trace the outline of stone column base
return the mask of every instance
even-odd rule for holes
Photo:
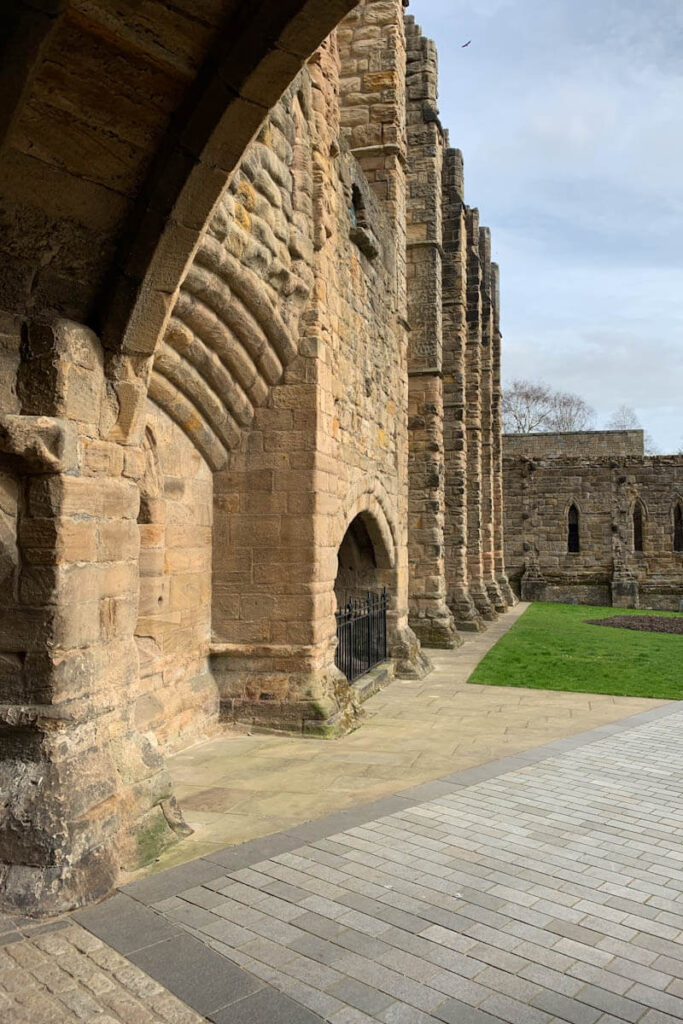
[[[501,593],[509,609],[517,605],[518,600],[509,582],[508,578],[504,575],[497,576],[497,583]]]
[[[494,610],[498,614],[502,614],[506,613],[508,609],[508,605],[498,585],[497,579],[490,579],[486,581],[485,585],[489,600]]]
[[[639,588],[637,580],[626,578],[613,578],[611,582],[612,607],[637,609],[640,607],[639,602]]]
[[[444,604],[442,609],[438,609],[434,614],[430,614],[432,608],[425,615],[409,614],[409,620],[410,626],[423,647],[441,649],[453,649],[459,647],[463,641],[458,635],[450,609]]]
[[[470,596],[469,591],[463,587],[458,587],[448,596],[448,603],[453,615],[456,627],[461,632],[479,632],[484,631],[486,627]]]
[[[422,649],[420,642],[411,628],[407,626],[398,631],[396,639],[390,650],[390,655],[394,662],[395,677],[403,679],[422,679],[431,671],[433,667],[428,657]]]
[[[73,910],[90,902],[102,899],[110,893],[118,880],[119,868],[114,849],[102,847],[87,852],[82,859],[73,863],[67,869],[61,864],[54,866],[33,866],[16,863],[0,862],[0,907],[10,913],[18,912],[28,916],[54,916]]]
[[[491,602],[486,588],[483,583],[470,584],[469,590],[470,596],[479,614],[484,621],[496,621],[498,616]]]
[[[543,579],[534,578],[526,579],[523,577],[521,583],[521,599],[526,602],[543,602],[549,600],[548,593],[547,582]]]
[[[214,644],[209,665],[218,688],[220,703],[219,720],[243,727],[252,732],[282,733],[330,738],[347,732],[358,725],[363,714],[352,686],[334,663],[323,668],[316,666],[314,651],[282,645]]]

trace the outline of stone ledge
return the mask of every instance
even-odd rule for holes
[[[362,703],[391,683],[394,678],[394,667],[392,662],[388,661],[380,664],[367,672],[352,683],[351,685],[358,701]]]

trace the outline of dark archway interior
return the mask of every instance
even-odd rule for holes
[[[359,515],[351,523],[344,536],[338,552],[338,569],[335,584],[335,595],[338,609],[342,607],[351,599],[361,596],[369,590],[374,591],[381,589],[382,584],[379,577],[375,549],[363,517]]]

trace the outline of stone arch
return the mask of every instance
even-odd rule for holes
[[[398,538],[398,530],[388,494],[378,480],[369,485],[362,482],[352,488],[343,509],[337,514],[333,545],[338,549],[349,526],[356,517],[362,516],[377,553],[381,552],[382,563],[380,567],[394,570],[397,564]]]
[[[181,428],[214,472],[222,470],[244,431],[251,427],[257,408],[265,403],[298,352],[299,323],[313,285],[314,223],[311,199],[313,191],[313,151],[318,141],[310,116],[312,87],[309,74],[301,73],[266,119],[256,139],[250,144],[221,197],[182,280],[161,341],[154,355],[149,391],[150,398]]]
[[[572,554],[580,552],[581,545],[580,541],[581,531],[581,510],[577,500],[572,500],[567,506],[565,514],[565,518],[567,529],[567,552]]]
[[[190,0],[145,9],[90,7],[86,16],[71,0],[55,0],[43,5],[8,4],[0,16],[3,59],[0,63],[0,85],[7,102],[0,117],[1,165],[7,200],[23,238],[3,237],[9,268],[8,310],[19,315],[64,316],[96,328],[111,352],[151,356],[162,334],[180,281],[227,181],[267,113],[322,41],[352,8],[356,0],[267,0],[257,5],[224,0],[202,7],[201,15]],[[55,79],[54,68],[69,65],[69,74]],[[37,158],[44,188],[37,189]]]
[[[338,556],[347,533],[353,523],[360,520],[372,544],[375,562],[374,585],[367,589],[387,588],[387,636],[389,651],[393,648],[400,634],[401,602],[399,591],[400,568],[399,561],[399,532],[390,497],[379,481],[361,481],[351,489],[343,506],[338,512],[332,533],[334,551]],[[335,605],[337,602],[339,565],[334,581],[335,591]]]
[[[121,278],[112,297],[104,333],[128,352],[154,353],[164,331],[175,295],[229,178],[249,142],[254,138],[268,113],[306,61],[355,4],[356,0],[268,0],[260,5],[226,4],[232,11],[219,42],[208,55],[203,70],[203,85],[182,129],[157,156],[144,191],[151,197],[162,180],[166,183],[170,165],[177,173],[159,208],[147,209],[132,242],[131,255],[120,268]]]

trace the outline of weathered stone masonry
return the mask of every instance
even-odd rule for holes
[[[0,287],[2,378],[0,382],[0,569],[7,599],[0,615],[0,790],[0,895],[5,904],[47,914],[99,897],[111,889],[121,869],[146,862],[184,830],[163,754],[230,724],[331,736],[360,722],[358,694],[334,665],[336,593],[358,586],[387,589],[390,671],[418,677],[429,668],[421,645],[454,646],[461,628],[479,628],[511,599],[503,573],[499,472],[499,334],[495,269],[476,213],[464,205],[461,162],[438,121],[435,48],[403,14],[403,0],[366,0],[349,13],[348,1],[260,4],[257,16],[218,1],[203,22],[180,3],[161,25],[119,14],[104,27],[66,9],[50,23],[36,16],[21,43],[39,71],[12,85],[13,111],[0,161],[7,252]],[[101,133],[117,136],[110,165]]]
[[[478,212],[464,205],[462,154],[451,148],[437,112],[437,50],[408,16],[407,25],[408,169],[408,303],[410,331],[409,364],[411,624],[425,645],[452,647],[458,642],[456,629],[480,629],[515,600],[504,575],[502,536],[502,469],[500,459],[500,341],[497,268],[491,261],[489,230],[479,227]]]
[[[560,433],[504,437],[505,459],[504,463],[505,557],[509,578],[524,599],[677,610],[683,597],[683,538],[676,539],[676,509],[683,509],[683,456],[644,456],[642,431]],[[578,524],[578,551],[569,550],[569,515],[571,508]]]

